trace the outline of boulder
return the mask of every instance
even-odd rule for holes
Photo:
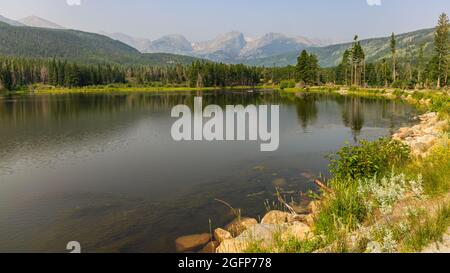
[[[257,220],[253,218],[249,218],[243,217],[245,218],[236,219],[224,228],[234,236],[239,236],[243,232],[252,226],[259,224]]]
[[[425,114],[424,114],[419,117],[420,120],[423,121],[427,121],[434,118],[437,118],[437,113],[433,112]]]
[[[274,238],[275,234],[279,233],[281,234],[286,231],[287,225],[262,224],[258,224],[251,227],[245,231],[239,236],[234,239],[230,239],[223,241],[217,249],[216,253],[243,253],[252,243],[256,243],[261,244],[261,247],[266,248],[272,246],[274,242]]]
[[[220,243],[216,241],[212,241],[208,243],[200,252],[201,253],[216,253],[216,251],[217,247],[221,244]]]
[[[411,146],[414,152],[418,154],[425,152],[430,148],[436,143],[438,139],[436,136],[430,135],[426,135],[416,138],[414,142],[412,142]]]
[[[241,240],[233,239],[229,239],[224,241],[223,241],[216,250],[216,253],[244,253],[247,248],[248,248],[249,244],[250,243]]]
[[[295,215],[290,214],[290,213],[279,211],[274,210],[267,213],[263,218],[261,222],[261,224],[281,224],[293,222],[295,221]]]
[[[210,234],[206,233],[204,234],[198,234],[179,237],[175,242],[177,252],[185,252],[195,250],[207,244],[211,239]]]
[[[293,238],[299,241],[303,241],[312,237],[312,235],[311,228],[307,225],[301,222],[295,222],[287,228],[286,232],[282,234],[282,240],[287,240],[291,238]]]
[[[401,128],[398,133],[394,135],[394,139],[401,139],[399,140],[405,139],[412,136],[415,133],[409,128]]]
[[[428,128],[424,128],[423,131],[425,134],[431,134],[435,133],[435,128],[433,127],[426,127]]]
[[[223,229],[219,228],[214,231],[214,237],[217,241],[221,243],[222,242],[228,239],[233,239],[233,237],[231,233]]]

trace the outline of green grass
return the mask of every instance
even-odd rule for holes
[[[347,233],[355,230],[358,226],[366,220],[368,216],[368,212],[365,201],[358,192],[358,185],[355,181],[347,180],[336,180],[331,181],[331,187],[335,193],[327,197],[324,202],[319,214],[315,217],[315,226],[314,230],[316,234],[325,236],[327,242],[330,243],[335,241],[339,241],[341,232]]]
[[[441,196],[441,195],[450,193],[450,137],[447,132],[432,149],[429,155],[424,159],[417,159],[410,162],[400,170],[411,177],[420,174],[423,176],[425,194],[433,198]]]
[[[172,85],[166,86],[160,83],[155,83],[144,85],[126,84],[116,84],[95,86],[79,87],[67,88],[69,87],[57,87],[45,85],[33,85],[16,91],[0,92],[0,95],[15,94],[37,94],[52,95],[65,94],[88,93],[110,93],[119,92],[130,93],[135,92],[139,93],[152,92],[171,92],[194,91],[203,91],[226,90],[245,90],[249,89],[253,90],[258,89],[267,89],[272,87],[268,86],[246,86],[212,87],[208,87],[196,88],[177,85]]]
[[[420,165],[415,169],[420,171],[424,178],[424,182],[425,192],[431,196],[435,196],[443,194],[450,192],[450,142],[447,138],[444,143],[444,140],[440,145],[436,147],[428,158],[421,163],[417,164]]]
[[[423,250],[423,248],[435,242],[442,240],[443,235],[447,230],[450,223],[450,205],[442,205],[439,209],[435,216],[431,216],[427,214],[419,217],[412,217],[410,220],[410,225],[414,228],[407,235],[403,242],[403,252],[419,252]]]
[[[318,237],[312,239],[308,239],[301,241],[293,237],[283,238],[282,239],[280,235],[276,235],[274,239],[275,243],[273,249],[274,250],[279,253],[311,253],[325,246],[323,241]],[[270,251],[273,252],[275,251]]]
[[[202,88],[180,87],[140,87],[138,86],[134,87],[122,86],[124,87],[118,86],[119,87],[114,86],[112,87],[107,86],[103,87],[97,87],[75,88],[59,88],[39,89],[34,93],[41,94],[57,94],[80,93],[86,93],[119,92],[169,92],[192,91],[203,91],[224,90],[222,89],[229,90],[252,89],[260,89],[264,87],[235,86],[237,87],[206,87]]]

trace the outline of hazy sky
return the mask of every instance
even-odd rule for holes
[[[258,36],[268,32],[281,32],[291,35],[299,35],[315,38],[335,38],[350,40],[356,32],[363,38],[387,35],[392,32],[400,33],[434,26],[439,14],[443,12],[450,13],[450,0],[0,0],[0,14],[11,19],[17,19],[30,15],[37,15],[67,27],[90,31],[124,32],[131,35],[153,39],[168,34],[182,34],[192,40],[202,40],[214,38],[218,34],[234,30],[241,31],[250,36]]]

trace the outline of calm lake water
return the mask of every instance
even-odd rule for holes
[[[273,203],[277,186],[288,200],[302,201],[300,193],[316,189],[308,179],[310,175],[327,174],[327,154],[335,151],[347,141],[353,143],[361,139],[374,139],[391,133],[399,127],[412,124],[410,117],[416,114],[414,108],[401,102],[329,95],[281,95],[276,92],[219,91],[199,93],[194,92],[131,94],[85,94],[0,97],[0,252],[64,252],[68,241],[79,241],[86,252],[175,252],[174,241],[180,235],[209,232],[209,220],[213,227],[222,226],[233,220],[233,216],[225,206],[214,199],[221,199],[242,210],[242,215],[258,218],[264,214],[267,202]],[[171,107],[180,104],[193,105],[195,95],[203,95],[203,104],[233,105],[264,104],[280,104],[280,148],[277,152],[262,153],[258,142],[173,142],[170,132],[174,120],[170,116]]]

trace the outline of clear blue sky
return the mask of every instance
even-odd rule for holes
[[[123,32],[131,35],[154,39],[167,34],[182,34],[192,40],[201,40],[210,39],[221,33],[237,30],[251,36],[256,36],[269,32],[281,32],[292,35],[299,35],[315,38],[336,38],[349,40],[356,32],[363,38],[387,35],[392,32],[400,33],[434,26],[439,14],[443,12],[450,13],[450,0],[0,0],[0,14],[13,19],[17,19],[30,15],[37,15],[67,27],[91,31]],[[367,1],[377,2],[381,1],[381,5],[369,5]],[[74,2],[81,1],[81,5],[67,5],[70,1]]]

